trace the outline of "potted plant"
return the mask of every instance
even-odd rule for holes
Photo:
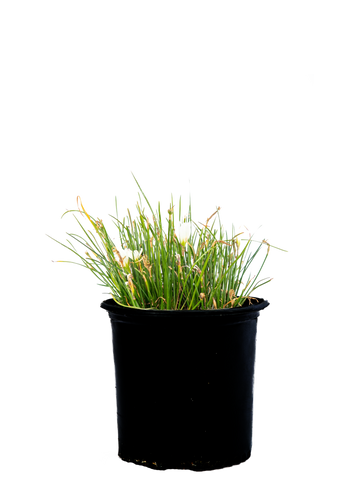
[[[180,197],[177,218],[172,197],[164,223],[159,204],[156,210],[152,208],[136,179],[141,194],[137,207],[138,217],[132,219],[129,209],[127,217],[120,221],[116,201],[116,216],[111,216],[118,232],[118,240],[111,238],[102,220],[96,219],[88,214],[78,196],[78,213],[91,224],[89,232],[75,216],[84,236],[69,233],[70,238],[86,249],[86,254],[80,254],[69,241],[70,246],[58,242],[76,254],[81,261],[111,293],[111,298],[102,302],[101,307],[107,311],[111,320],[116,381],[119,456],[124,460],[156,469],[172,468],[198,470],[209,470],[235,465],[250,458],[252,443],[253,389],[257,319],[260,311],[270,305],[265,299],[251,296],[254,291],[271,279],[257,280],[272,246],[266,241],[260,241],[254,253],[249,249],[255,240],[241,238],[242,232],[228,236],[221,225],[219,208],[203,223],[194,222],[191,213],[191,200],[186,217],[182,215]],[[266,250],[264,258],[255,276],[248,273],[252,262],[264,246]],[[150,219],[146,214],[142,204],[142,197],[150,209]],[[220,228],[215,228],[216,219]]]

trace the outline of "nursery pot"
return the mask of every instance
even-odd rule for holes
[[[252,298],[252,304],[245,303],[242,307],[206,310],[143,310],[121,307],[112,299],[102,302],[101,307],[108,311],[111,320],[116,381],[119,453],[120,459],[156,469],[169,469],[211,470],[238,464],[247,460],[251,456],[252,439],[253,389],[257,319],[260,311],[270,304],[265,300]]]

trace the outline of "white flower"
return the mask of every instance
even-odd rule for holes
[[[184,247],[190,235],[190,223],[184,222],[186,223],[181,223],[179,229],[179,241]]]
[[[142,250],[140,250],[140,252],[136,250],[133,251],[127,248],[125,249],[121,248],[117,250],[115,247],[114,251],[115,255],[118,257],[117,259],[123,268],[127,267],[129,263],[129,259],[136,260],[140,257]]]

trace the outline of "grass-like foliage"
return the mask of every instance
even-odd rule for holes
[[[180,193],[176,203],[174,191],[170,190],[166,213],[162,213],[162,200],[157,199],[155,208],[134,170],[129,168],[130,177],[136,186],[134,204],[135,216],[128,205],[124,215],[120,215],[119,194],[113,194],[113,211],[105,214],[117,235],[111,234],[105,218],[99,215],[93,215],[86,206],[82,194],[75,194],[75,206],[63,210],[57,218],[62,223],[69,214],[79,231],[63,230],[63,241],[46,231],[42,233],[43,237],[72,255],[76,259],[64,258],[50,259],[53,265],[72,265],[86,270],[95,281],[95,287],[101,288],[120,305],[133,308],[170,310],[228,308],[241,307],[247,299],[254,300],[251,296],[275,281],[275,275],[263,275],[273,251],[290,255],[290,249],[277,245],[268,237],[257,238],[257,234],[266,226],[262,221],[253,231],[246,223],[230,222],[229,228],[225,228],[221,216],[223,206],[219,204],[201,221],[195,219],[192,201],[188,199],[187,211],[183,214],[183,199]],[[254,263],[263,254],[255,273]]]

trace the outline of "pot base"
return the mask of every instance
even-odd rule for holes
[[[155,462],[150,462],[146,460],[135,460],[136,463],[130,460],[125,460],[120,457],[116,453],[116,460],[124,465],[126,465],[129,467],[134,467],[154,473],[191,473],[197,475],[204,475],[210,473],[219,473],[240,468],[248,464],[253,461],[254,456],[254,452],[250,452],[250,457],[246,460],[238,464],[233,465],[223,466],[220,468],[216,468],[216,462],[191,462],[191,466],[187,469],[184,462],[184,468],[165,468]],[[209,469],[207,471],[206,468],[208,465]],[[201,470],[204,468],[206,470]]]

